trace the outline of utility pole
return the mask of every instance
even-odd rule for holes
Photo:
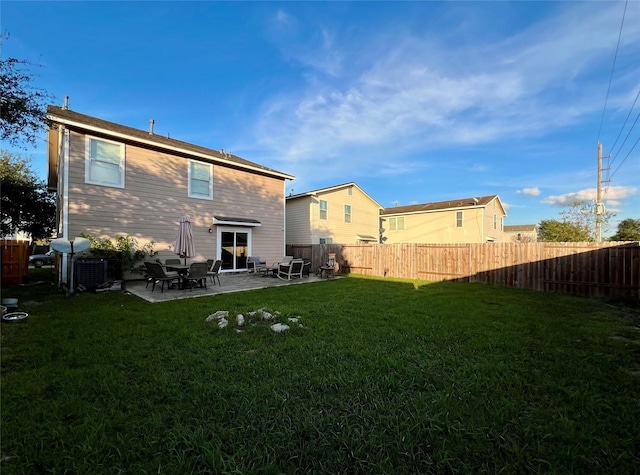
[[[602,242],[602,215],[604,211],[604,206],[602,202],[602,145],[599,141],[597,144],[597,167],[597,180],[596,203],[595,209],[596,215],[596,227],[595,225],[596,242]]]

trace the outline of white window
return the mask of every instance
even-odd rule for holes
[[[189,161],[188,178],[188,196],[193,198],[213,200],[213,165],[211,164],[195,161]]]
[[[456,227],[460,228],[463,227],[463,212],[461,211],[457,211],[456,214]]]
[[[344,205],[344,222],[347,223],[351,223],[351,205]]]
[[[319,238],[319,244],[332,244],[332,238]]]
[[[326,200],[320,200],[319,203],[319,219],[322,220],[327,220],[328,212],[328,205]]]
[[[405,227],[404,226],[404,218],[405,217],[402,216],[398,217],[393,217],[388,219],[389,227],[389,231],[403,231]]]
[[[495,231],[497,228],[497,215],[494,214],[493,217],[493,227]]]
[[[93,137],[87,136],[85,145],[86,149],[85,160],[85,183],[121,188],[125,188],[125,146],[121,143],[100,139]]]

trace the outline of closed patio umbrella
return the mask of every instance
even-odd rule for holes
[[[180,220],[177,237],[174,246],[174,252],[185,259],[185,266],[187,257],[191,258],[195,256],[195,250],[192,231],[191,220],[188,215],[183,215]]]

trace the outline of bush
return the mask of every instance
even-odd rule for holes
[[[91,242],[90,251],[91,257],[110,259],[118,259],[121,263],[122,271],[137,274],[142,272],[141,268],[136,265],[148,256],[152,257],[158,253],[153,248],[155,242],[151,241],[140,247],[136,239],[130,236],[118,236],[114,239],[106,238],[97,239],[92,236],[85,234],[79,236],[87,239]]]

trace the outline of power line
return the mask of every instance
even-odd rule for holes
[[[624,163],[636,146],[640,141],[640,135],[625,157],[620,163],[614,172],[612,173],[611,174],[609,178],[613,177],[615,174],[620,168]]]
[[[626,11],[628,0],[626,0],[621,23],[620,28],[619,35],[618,39],[615,53],[610,76],[602,114],[601,119],[600,125],[597,136],[598,136],[598,142],[600,139],[600,135],[602,128],[607,104],[611,85],[618,53],[623,27]]]
[[[611,147],[610,155],[614,148],[623,131],[630,116],[640,95],[640,89],[639,89],[635,99],[622,126],[619,133]]]
[[[627,140],[630,134],[634,128],[640,117],[640,113],[639,113],[630,129],[627,134],[623,142],[620,146],[611,162],[612,165],[617,156],[621,151]]]

